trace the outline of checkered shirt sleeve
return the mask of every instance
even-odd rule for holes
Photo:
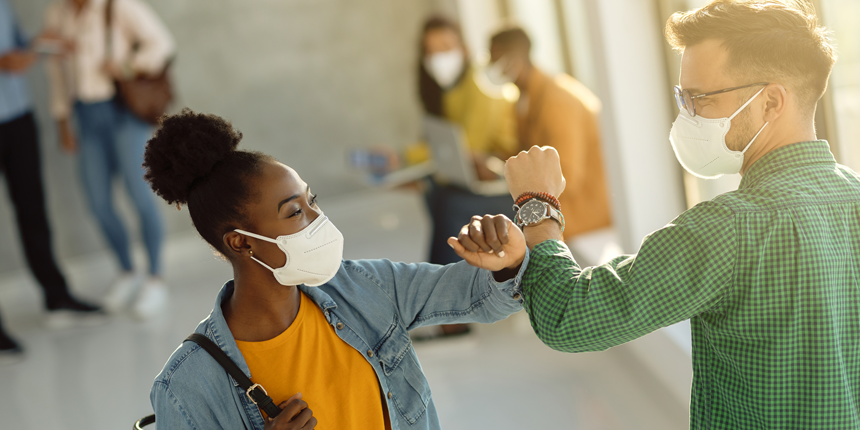
[[[663,228],[654,232],[644,239],[637,255],[618,257],[600,266],[582,269],[574,260],[565,244],[559,241],[546,241],[535,247],[523,280],[525,306],[536,334],[548,347],[565,352],[599,351],[627,342],[658,329],[684,320],[718,305],[730,287],[737,247],[732,211],[716,203],[705,202],[688,211]]]

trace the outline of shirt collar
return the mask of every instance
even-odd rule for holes
[[[743,177],[740,184],[739,189],[751,188],[759,184],[766,178],[781,171],[814,164],[835,164],[836,162],[827,140],[816,140],[791,144],[771,151],[754,163]]]

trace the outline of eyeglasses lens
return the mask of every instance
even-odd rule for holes
[[[688,90],[683,90],[683,99],[685,107],[687,111],[691,117],[696,117],[696,112],[694,103],[692,99],[691,94]]]

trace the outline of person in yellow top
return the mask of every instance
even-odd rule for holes
[[[531,41],[526,32],[519,26],[510,26],[496,33],[491,39],[491,64],[487,71],[491,80],[498,82],[513,82],[519,89],[521,94],[516,107],[520,150],[527,150],[532,146],[552,146],[559,152],[562,170],[568,184],[559,199],[566,222],[564,237],[574,250],[578,247],[577,238],[609,231],[612,223],[608,191],[599,131],[598,117],[601,107],[600,101],[588,88],[571,76],[564,74],[552,77],[543,72],[530,61]]]
[[[426,114],[441,117],[462,127],[473,156],[477,177],[481,180],[492,180],[501,178],[501,162],[518,152],[514,109],[515,93],[506,97],[499,88],[488,85],[483,75],[471,62],[458,25],[445,17],[435,16],[427,20],[423,28],[420,42],[419,87],[420,100]],[[431,242],[430,263],[445,264],[459,261],[459,257],[446,245],[447,232],[468,222],[471,216],[477,213],[497,213],[513,215],[509,196],[480,196],[460,188],[432,181],[427,194],[427,202],[433,223],[433,234]],[[407,151],[407,161],[415,162],[427,157],[428,150],[416,156]]]
[[[523,233],[504,216],[478,216],[462,228],[454,229],[448,243],[466,260],[445,266],[423,263],[411,264],[380,260],[343,260],[344,236],[320,208],[317,197],[296,171],[270,156],[237,148],[243,136],[222,118],[186,110],[163,118],[145,153],[146,178],[156,192],[170,204],[185,205],[198,233],[232,266],[233,278],[221,287],[210,315],[194,330],[216,344],[254,384],[259,384],[282,410],[275,418],[267,416],[222,367],[195,342],[186,342],[176,349],[155,379],[150,394],[158,429],[338,430],[441,430],[435,403],[408,331],[430,325],[498,321],[522,309],[521,281],[529,260]]]

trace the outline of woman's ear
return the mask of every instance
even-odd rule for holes
[[[787,104],[787,92],[784,86],[777,84],[770,84],[765,89],[762,94],[764,97],[765,103],[763,120],[769,123],[773,123],[777,118],[783,114]]]
[[[239,257],[249,252],[251,248],[245,236],[234,231],[225,233],[222,239],[227,250],[232,254],[232,257]]]

